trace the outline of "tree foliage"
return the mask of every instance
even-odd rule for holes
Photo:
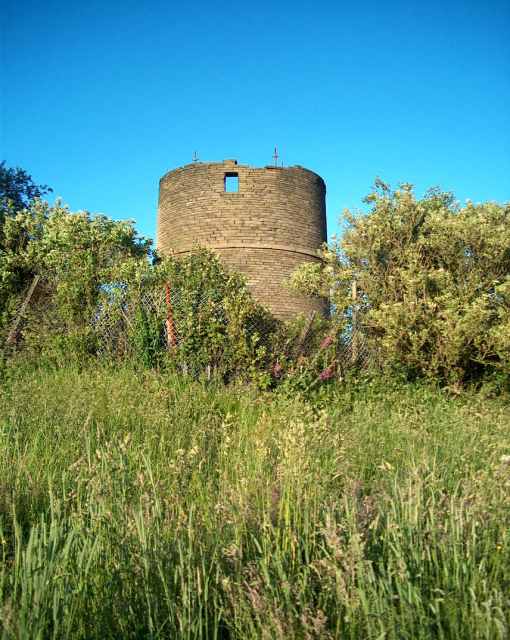
[[[11,168],[7,167],[5,161],[0,163],[0,216],[9,213],[15,213],[26,208],[37,198],[41,198],[53,190],[47,185],[39,185],[35,184],[31,176],[23,168]]]
[[[267,341],[262,340],[277,328],[273,317],[251,297],[242,274],[225,270],[216,254],[209,250],[199,247],[183,257],[167,256],[152,264],[135,258],[119,264],[114,276],[116,284],[113,288],[104,288],[101,311],[108,316],[110,328],[128,315],[131,319],[125,329],[131,352],[135,351],[136,358],[150,364],[167,355],[168,345],[163,331],[170,307],[176,330],[177,340],[170,354],[172,364],[197,375],[209,369],[228,379],[239,376],[262,380],[269,356]]]
[[[44,283],[42,306],[52,305],[58,309],[61,334],[71,335],[83,328],[83,320],[94,309],[99,297],[101,284],[112,280],[112,274],[125,259],[133,257],[146,260],[150,252],[150,241],[138,236],[132,222],[118,222],[103,216],[91,216],[88,212],[73,213],[59,204],[51,208],[45,201],[37,200],[26,209],[6,218],[4,224],[4,239],[0,257],[0,321],[6,322],[11,316],[29,281],[38,274]]]
[[[417,199],[410,184],[404,184],[395,190],[377,180],[374,190],[366,199],[372,208],[367,215],[344,213],[348,228],[343,237],[324,249],[322,265],[307,265],[294,274],[293,283],[299,290],[314,294],[331,294],[337,317],[348,325],[354,316],[387,365],[402,370],[409,376],[425,376],[451,382],[463,382],[493,371],[510,375],[510,206],[493,203],[458,205],[451,194],[433,188],[421,199]],[[357,300],[352,302],[352,281],[357,285]]]
[[[0,264],[0,329],[9,327],[27,291],[27,284],[36,276],[40,276],[40,283],[24,317],[18,342],[30,350],[55,358],[98,353],[100,343],[110,357],[132,357],[142,364],[151,366],[165,359],[168,347],[164,334],[168,309],[165,300],[165,287],[169,284],[175,322],[179,328],[179,341],[172,353],[171,362],[195,374],[211,369],[221,373],[226,379],[241,375],[262,382],[270,354],[260,338],[276,329],[275,321],[251,296],[241,275],[225,271],[215,253],[199,248],[184,258],[167,257],[152,261],[151,241],[139,236],[131,222],[116,222],[104,216],[91,216],[88,212],[73,213],[59,204],[53,207],[37,199],[29,207],[6,219],[4,226],[5,237]]]

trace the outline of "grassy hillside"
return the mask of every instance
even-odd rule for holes
[[[11,370],[0,384],[0,626],[2,638],[358,638],[362,639],[507,638],[510,630],[510,407],[476,394],[453,398],[431,388],[360,383],[348,389],[331,387],[319,404],[239,388],[206,386],[161,374],[95,366],[81,370]]]

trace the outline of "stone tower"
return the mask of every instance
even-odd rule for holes
[[[295,295],[284,286],[284,282],[299,264],[318,261],[317,250],[326,239],[325,184],[320,176],[299,166],[284,168],[270,166],[258,168],[237,164],[236,160],[226,160],[220,163],[195,162],[166,173],[160,180],[157,239],[157,248],[163,254],[185,254],[198,245],[209,247],[217,252],[225,265],[233,267],[245,274],[249,286],[256,299],[271,310],[279,319],[289,319],[300,313],[315,311],[325,314],[328,308],[326,300]]]

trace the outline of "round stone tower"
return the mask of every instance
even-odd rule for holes
[[[281,319],[289,319],[300,313],[315,311],[326,315],[328,308],[327,300],[297,295],[288,290],[284,283],[296,267],[302,263],[319,261],[317,251],[326,239],[325,184],[320,176],[299,166],[284,168],[270,166],[257,168],[237,164],[236,160],[226,160],[221,163],[209,163],[195,162],[167,173],[160,180],[157,238],[157,248],[163,254],[184,254],[199,245],[214,249],[227,267],[233,267],[243,273],[255,298]]]

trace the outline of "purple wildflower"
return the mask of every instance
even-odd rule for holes
[[[333,342],[333,338],[330,334],[323,339],[323,340],[320,345],[320,349],[323,350],[329,347]]]
[[[272,369],[272,373],[275,378],[278,378],[282,375],[283,369],[282,365],[278,362],[277,362],[273,365]]]
[[[319,377],[320,381],[325,381],[331,379],[334,375],[334,365],[330,365],[330,366],[325,368],[320,374]]]

